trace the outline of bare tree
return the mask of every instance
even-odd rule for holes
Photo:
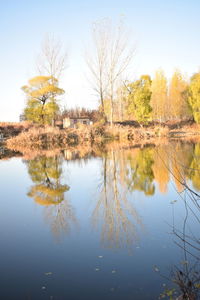
[[[93,85],[94,89],[99,96],[103,112],[105,116],[105,109],[104,102],[105,98],[109,100],[110,106],[110,121],[112,127],[113,121],[113,115],[114,99],[117,88],[118,82],[131,62],[133,58],[135,51],[135,47],[129,47],[128,44],[130,38],[125,30],[124,25],[121,20],[116,28],[113,27],[109,19],[104,19],[101,21],[96,23],[93,27],[93,38],[94,52],[92,56],[87,56],[86,62],[90,70],[93,77]]]
[[[129,47],[129,38],[128,34],[125,29],[122,20],[116,28],[111,28],[110,33],[109,45],[108,52],[108,64],[107,68],[108,80],[108,94],[110,102],[110,117],[111,127],[113,124],[113,115],[114,99],[117,87],[118,87],[118,81],[123,75],[126,70],[132,61],[135,53],[135,47]]]
[[[51,76],[59,80],[62,74],[66,68],[67,66],[67,60],[68,56],[66,51],[65,51],[61,42],[50,35],[47,35],[42,43],[41,52],[38,57],[37,62],[37,69],[40,74],[45,75]]]
[[[92,29],[92,38],[94,47],[94,51],[92,55],[87,52],[85,56],[85,59],[88,67],[91,73],[93,79],[92,81],[92,85],[95,92],[98,96],[100,101],[102,113],[104,118],[106,118],[105,110],[104,105],[104,100],[106,93],[108,85],[106,78],[106,73],[107,59],[108,49],[109,35],[108,30],[107,21],[108,20],[104,19],[102,21],[94,23]]]

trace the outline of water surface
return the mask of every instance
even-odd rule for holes
[[[175,243],[176,237],[173,233],[173,225],[182,232],[186,211],[184,199],[185,195],[183,183],[187,182],[188,186],[198,192],[200,188],[200,175],[198,169],[200,158],[200,144],[174,142],[164,145],[126,148],[109,146],[107,151],[92,151],[88,153],[66,150],[59,154],[48,156],[42,155],[29,160],[26,156],[0,160],[0,188],[1,192],[0,211],[0,232],[1,240],[0,257],[1,275],[1,299],[145,299],[158,299],[160,295],[167,287],[171,288],[170,275],[171,269],[180,262],[185,260],[183,249]],[[194,234],[198,232],[200,225],[191,218],[190,229]]]

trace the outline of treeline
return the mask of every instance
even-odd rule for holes
[[[76,117],[74,118],[84,117],[88,118],[94,122],[96,122],[100,120],[101,116],[100,110],[96,109],[89,109],[82,107],[78,107],[74,108],[68,108],[70,109],[65,108],[59,116],[58,114],[58,119],[62,119],[66,117],[72,118]]]
[[[111,119],[111,114],[113,114],[113,122],[122,122],[128,120],[135,120],[142,124],[146,124],[151,121],[155,121],[161,123],[169,121],[180,121],[193,119],[195,122],[200,123],[200,73],[197,73],[192,76],[188,82],[184,77],[180,71],[176,70],[169,81],[162,70],[157,70],[153,79],[148,75],[142,75],[139,79],[132,82],[124,81],[116,91],[115,98],[113,102],[113,112],[111,112],[111,105],[110,100],[105,98],[104,103],[104,111],[105,117],[109,122]]]

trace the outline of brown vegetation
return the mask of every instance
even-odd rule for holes
[[[106,140],[133,141],[138,141],[142,139],[148,140],[150,138],[168,136],[168,129],[164,127],[142,128],[136,128],[129,126],[123,127],[125,126],[117,125],[111,128],[108,126],[79,126],[79,128],[73,129],[67,129],[61,130],[57,128],[49,126],[45,127],[30,128],[29,130],[23,131],[18,135],[14,137],[9,138],[6,143],[7,147],[16,151],[19,147],[23,147],[33,149],[45,149],[58,148],[63,147],[67,145],[77,145],[81,143],[85,143],[89,142],[94,143],[99,143]]]
[[[5,138],[6,138],[18,135],[20,133],[23,131],[27,131],[29,129],[34,125],[30,123],[32,122],[25,121],[23,122],[0,122],[0,133],[2,133],[4,137]]]
[[[168,139],[169,138],[190,137],[199,135],[200,131],[200,126],[196,124],[190,125],[186,125],[180,128],[170,125],[163,126],[155,125],[143,127],[125,126],[119,124],[112,127],[99,125],[87,126],[82,125],[77,128],[70,128],[61,130],[58,128],[49,126],[43,127],[32,127],[29,125],[18,127],[13,131],[19,135],[12,137],[15,133],[11,134],[11,137],[7,140],[6,144],[9,149],[18,150],[21,148],[25,149],[58,149],[76,145],[98,144],[108,141],[118,141],[132,144],[143,143],[147,143],[151,142],[155,144],[157,142],[162,138]],[[23,131],[19,134],[18,134],[21,130]]]

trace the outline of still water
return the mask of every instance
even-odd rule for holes
[[[1,239],[0,250],[0,275],[1,299],[132,299],[157,299],[168,289],[175,288],[174,299],[181,294],[171,280],[173,267],[189,263],[190,258],[181,245],[182,240],[178,240],[175,231],[182,234],[183,227],[194,235],[199,233],[199,223],[194,216],[200,214],[183,183],[196,192],[200,191],[200,173],[198,169],[200,161],[200,145],[186,142],[173,142],[163,145],[126,148],[110,145],[106,151],[81,149],[64,150],[59,153],[31,157],[27,155],[0,160],[0,235]],[[185,214],[190,215],[186,227]],[[186,201],[191,210],[188,212]]]

